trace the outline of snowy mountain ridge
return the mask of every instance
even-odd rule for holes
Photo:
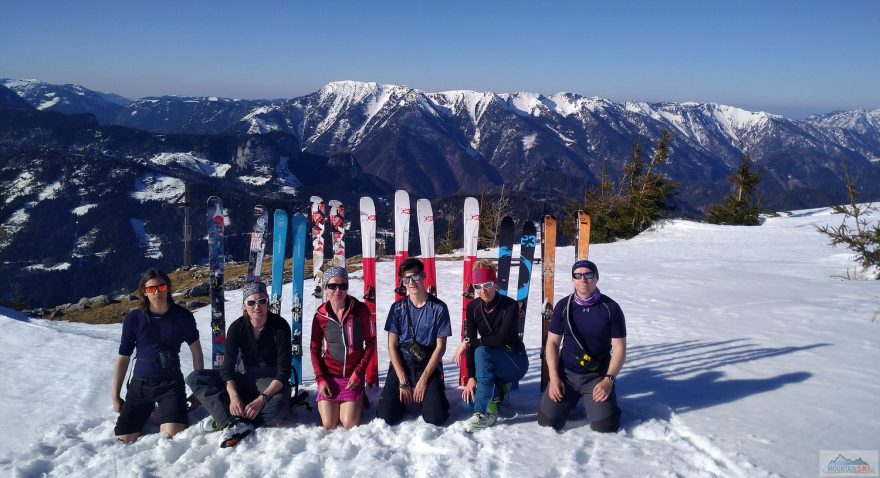
[[[861,201],[880,200],[880,135],[876,129],[879,111],[837,113],[804,121],[712,103],[622,103],[574,94],[501,93],[455,90],[429,94],[406,86],[352,81],[333,82],[308,95],[286,100],[236,100],[227,98],[168,96],[143,98],[123,106],[82,90],[22,80],[0,80],[0,192],[6,200],[0,206],[0,275],[15,278],[0,285],[0,295],[10,296],[12,283],[47,284],[45,277],[21,273],[23,266],[59,264],[75,253],[82,258],[70,269],[70,276],[98,269],[107,250],[129,250],[143,261],[141,232],[161,238],[164,258],[177,258],[178,230],[167,214],[147,213],[142,200],[182,193],[183,184],[194,187],[199,201],[211,194],[232,194],[240,204],[275,201],[286,206],[307,200],[310,193],[352,201],[363,195],[386,197],[400,188],[414,196],[443,201],[504,186],[527,204],[521,215],[558,214],[570,200],[583,197],[585,186],[597,183],[600,175],[618,179],[638,140],[644,158],[650,157],[664,129],[673,131],[669,162],[657,170],[678,184],[672,203],[676,215],[696,216],[730,191],[726,178],[747,151],[763,173],[758,192],[764,209],[786,210],[846,202],[842,167],[860,181]],[[137,234],[111,220],[120,211],[143,222]],[[61,238],[50,246],[36,247],[40,230],[50,224]],[[54,272],[54,293],[75,294],[62,272]],[[99,204],[78,216],[69,212],[87,204]],[[140,267],[116,262],[113,267]]]

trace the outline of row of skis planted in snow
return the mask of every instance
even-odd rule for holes
[[[306,240],[310,228],[312,244],[312,275],[315,285],[314,292],[315,298],[326,299],[322,284],[325,228],[329,219],[332,241],[331,265],[345,267],[345,232],[351,228],[341,201],[332,200],[325,204],[321,197],[312,196],[309,217],[299,212],[289,216],[285,210],[274,211],[270,311],[280,314],[287,235],[291,230],[292,282],[292,370],[290,382],[297,389],[302,383],[302,330]],[[538,244],[538,229],[541,229],[543,300],[541,344],[545,343],[553,305],[556,234],[556,218],[548,215],[539,223],[524,220],[519,237],[520,250],[518,282],[515,295],[518,305],[518,333],[523,336],[529,289],[535,250]],[[212,196],[208,201],[208,231],[211,298],[212,362],[214,369],[222,366],[225,341],[225,321],[223,285],[224,257],[223,237],[225,220],[221,199]],[[371,197],[363,197],[359,200],[364,290],[363,297],[371,313],[370,322],[372,330],[376,332],[376,209]],[[464,338],[467,305],[475,297],[471,271],[476,260],[480,213],[478,199],[467,197],[463,207],[464,233],[462,324],[461,333]],[[425,273],[425,284],[429,293],[436,295],[437,287],[432,206],[429,200],[421,199],[416,202],[416,214]],[[395,276],[395,301],[404,297],[397,269],[408,256],[409,230],[412,209],[407,191],[397,190],[394,200]],[[498,294],[509,295],[509,278],[516,232],[514,219],[506,215],[501,221],[498,230]],[[258,204],[254,209],[254,227],[251,235],[247,281],[260,281],[269,218],[267,210]],[[590,221],[588,215],[578,210],[577,220],[576,255],[578,260],[588,258]],[[375,353],[366,375],[367,386],[378,386],[378,361]],[[462,361],[459,380],[461,386],[467,382],[466,364]],[[542,358],[542,391],[546,385],[547,373]]]

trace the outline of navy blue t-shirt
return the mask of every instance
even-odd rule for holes
[[[608,297],[602,294],[599,301],[591,307],[581,306],[571,299],[571,322],[580,341],[587,349],[587,353],[595,359],[606,361],[611,350],[611,338],[626,338],[626,329],[624,315],[619,305]],[[548,332],[563,336],[561,359],[566,369],[576,373],[589,373],[588,369],[579,364],[579,359],[582,355],[581,349],[577,342],[572,335],[565,316],[565,312],[570,296],[566,296],[558,302],[554,308]]]
[[[178,305],[172,304],[167,312],[162,316],[151,314],[152,319],[155,329],[151,330],[145,319],[144,311],[140,308],[134,309],[128,313],[123,322],[122,336],[118,354],[124,356],[130,356],[137,349],[136,362],[132,375],[143,378],[167,378],[167,371],[160,366],[158,356],[161,349],[156,340],[155,330],[157,331],[165,348],[175,353],[179,356],[181,343],[186,342],[189,346],[200,338],[194,317],[189,311]]]
[[[410,319],[412,324],[412,328],[415,332],[415,341],[422,345],[430,348],[436,346],[436,339],[442,337],[450,337],[452,333],[450,316],[446,304],[433,296],[429,296],[427,303],[420,308],[415,307],[407,297],[395,302],[390,309],[385,324],[384,331],[399,335],[399,351],[408,359],[410,354],[408,348],[403,344],[410,344],[414,341],[410,327]]]

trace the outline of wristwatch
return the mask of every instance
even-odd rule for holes
[[[265,393],[260,393],[260,396],[265,400],[263,401],[267,402],[269,401],[271,397]]]
[[[608,378],[611,383],[615,383],[614,382],[616,378],[614,375],[606,374],[605,377]]]
[[[410,387],[410,385],[408,382],[404,382],[399,384],[399,388],[402,390],[406,389]]]

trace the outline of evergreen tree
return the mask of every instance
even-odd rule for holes
[[[640,155],[636,157],[636,151],[630,161],[633,165],[633,169],[638,172],[627,189],[625,199],[626,217],[630,222],[631,237],[643,231],[651,226],[653,222],[663,217],[671,208],[666,201],[677,186],[664,175],[658,172],[657,169],[668,162],[669,156],[668,144],[672,137],[670,130],[663,130],[656,150],[647,166],[645,172],[641,175],[641,167],[635,168],[641,160]],[[638,153],[640,148],[637,142]]]
[[[869,217],[880,209],[874,204],[858,204],[857,199],[859,192],[849,174],[845,164],[842,164],[849,201],[848,205],[832,207],[835,212],[845,214],[840,226],[836,227],[828,225],[820,226],[814,225],[818,231],[830,237],[832,245],[844,244],[856,254],[855,258],[864,269],[874,268],[875,279],[880,279],[880,223],[870,221]]]
[[[737,169],[726,179],[734,185],[734,190],[719,203],[709,207],[707,214],[707,221],[714,224],[741,225],[759,225],[759,203],[753,196],[763,172],[753,169],[754,164],[746,151]]]
[[[497,240],[498,228],[504,216],[512,214],[511,199],[510,195],[506,190],[505,185],[502,185],[497,195],[491,194],[484,190],[481,192],[479,200],[480,208],[480,219],[478,241],[478,248],[495,247]]]
[[[591,216],[591,242],[606,242],[633,237],[648,228],[658,219],[664,216],[670,208],[666,201],[677,186],[656,170],[662,165],[668,162],[669,154],[668,144],[672,137],[671,133],[667,130],[662,133],[656,150],[647,166],[642,158],[641,142],[637,139],[633,147],[633,153],[623,167],[622,175],[615,191],[615,185],[606,175],[604,164],[602,169],[599,184],[588,187],[581,203],[572,202],[569,214],[574,214],[577,209],[581,209]],[[572,215],[566,222],[574,224],[575,220]]]

